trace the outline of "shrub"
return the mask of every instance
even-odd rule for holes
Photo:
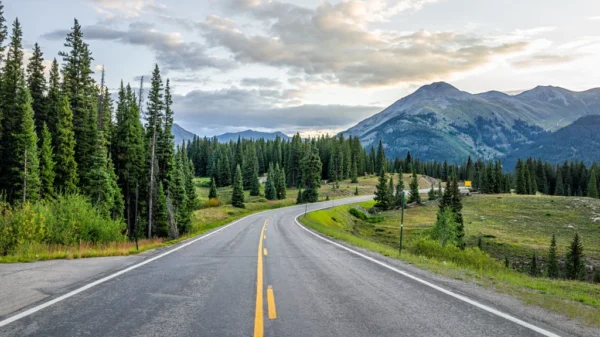
[[[209,208],[216,207],[220,206],[221,203],[219,199],[215,198],[212,198],[204,202],[204,207]]]
[[[104,216],[94,207],[88,199],[80,195],[60,195],[52,200],[42,200],[35,203],[28,203],[13,207],[7,204],[0,204],[0,253],[7,255],[22,245],[31,243],[54,244],[73,245],[81,242],[104,243],[119,241],[124,241],[126,238],[124,234],[125,224],[121,219],[113,220]]]
[[[476,248],[467,248],[464,250],[452,245],[443,246],[440,242],[422,238],[416,242],[413,249],[413,253],[442,261],[450,261],[460,266],[471,267],[477,269],[495,269],[500,268],[501,264],[484,252]]]
[[[349,210],[350,214],[368,223],[378,223],[383,221],[385,217],[381,216],[370,216],[355,208],[353,208]]]

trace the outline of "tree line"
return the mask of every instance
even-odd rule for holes
[[[100,82],[95,81],[92,66],[93,58],[77,18],[65,39],[64,48],[51,62],[49,76],[45,77],[45,58],[37,42],[25,68],[22,27],[17,17],[12,25],[12,31],[9,36],[0,2],[0,55],[5,56],[0,59],[0,153],[0,190],[6,203],[16,206],[75,194],[85,196],[104,218],[123,221],[126,225],[124,231],[131,238],[142,236],[175,237],[190,231],[191,213],[197,206],[193,177],[197,171],[184,146],[176,148],[171,130],[173,122],[172,97],[169,80],[162,81],[158,64],[154,69],[146,98],[142,77],[137,92],[122,81],[114,103],[105,82],[105,72],[103,67]]]

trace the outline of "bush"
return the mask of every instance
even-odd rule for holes
[[[428,239],[419,239],[412,250],[414,254],[420,255],[442,261],[450,261],[460,266],[467,267],[472,267],[478,269],[494,269],[498,268],[502,265],[487,254],[476,248],[466,248],[464,251],[457,247],[450,245],[443,246],[440,242]]]
[[[209,208],[216,207],[220,206],[221,203],[219,199],[215,198],[212,198],[204,202],[204,207]]]
[[[125,224],[121,219],[115,220],[102,216],[98,210],[94,208],[88,199],[80,195],[61,195],[52,200],[45,200],[12,207],[5,203],[0,204],[0,253],[7,255],[22,245],[32,243],[73,245],[81,242],[104,243],[119,241],[124,241],[126,238],[124,234]]]
[[[350,214],[368,223],[378,223],[383,221],[385,217],[379,216],[370,216],[355,208],[353,208],[349,210]]]

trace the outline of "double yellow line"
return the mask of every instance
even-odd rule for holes
[[[257,268],[256,297],[255,322],[254,327],[254,337],[264,337],[264,322],[263,299],[264,294],[263,277],[263,255],[267,256],[267,249],[263,247],[263,240],[267,238],[264,234],[269,219],[266,219],[261,230],[258,249]],[[276,319],[276,311],[273,288],[269,285],[267,289],[268,315],[269,319]]]

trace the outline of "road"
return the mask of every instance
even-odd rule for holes
[[[299,225],[294,219],[305,211],[305,206],[295,206],[256,214],[197,238],[121,271],[118,275],[110,275],[91,284],[83,284],[75,291],[23,311],[0,322],[0,336],[298,336],[546,336],[567,335],[561,331],[517,313],[498,311],[490,301],[484,302],[465,296],[460,289],[449,289],[410,273],[380,257],[331,241]],[[371,197],[356,197],[332,202],[309,205],[308,210],[364,200]]]

